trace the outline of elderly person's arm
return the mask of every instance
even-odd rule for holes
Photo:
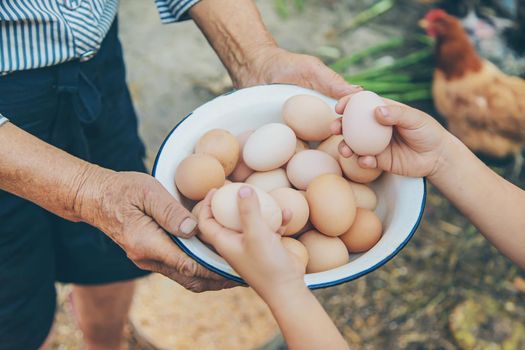
[[[317,58],[310,56],[291,53],[278,47],[275,41],[264,25],[255,3],[251,0],[201,0],[189,9],[189,14],[199,27],[215,50],[228,71],[236,87],[244,87],[258,84],[273,83],[288,83],[295,84],[316,90],[326,95],[338,98],[355,91],[359,88],[349,85],[342,77],[327,67]]]
[[[197,291],[224,288],[228,282],[200,266],[178,249],[165,232],[184,237],[194,234],[196,223],[189,212],[185,209],[153,178],[145,174],[126,172],[116,172],[102,168],[79,159],[44,142],[10,123],[4,123],[0,128],[0,189],[24,198],[68,220],[85,222],[100,229],[124,249],[131,260],[141,268],[159,272],[175,280],[189,289]]]

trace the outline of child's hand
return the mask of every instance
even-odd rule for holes
[[[285,227],[281,228],[280,233],[272,232],[262,218],[257,196],[250,187],[246,186],[240,188],[237,199],[241,217],[243,232],[239,233],[226,228],[220,224],[213,218],[211,210],[211,200],[215,191],[211,191],[204,200],[199,215],[199,228],[203,240],[211,244],[224,259],[242,276],[245,281],[261,295],[265,300],[279,289],[301,286],[305,287],[303,278],[305,270],[300,260],[286,249],[281,242],[281,235]],[[283,213],[283,221],[285,225],[291,218],[291,213],[285,209]]]
[[[396,174],[415,177],[432,176],[439,169],[440,157],[447,143],[451,139],[450,135],[438,122],[428,115],[418,110],[397,102],[385,99],[387,106],[377,108],[375,112],[376,120],[383,125],[393,126],[394,130],[391,143],[382,153],[376,156],[359,156],[359,165],[364,168],[378,168]],[[340,100],[336,106],[336,112],[342,114],[352,95],[348,95]],[[339,152],[345,157],[350,157],[354,153],[343,140],[339,146]],[[332,124],[332,133],[341,134],[342,130],[340,118]]]

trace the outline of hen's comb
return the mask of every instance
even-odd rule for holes
[[[426,14],[425,19],[428,21],[432,22],[438,19],[448,16],[448,15],[444,10],[440,9],[432,9]]]

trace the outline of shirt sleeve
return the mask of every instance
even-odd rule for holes
[[[10,121],[9,120],[1,114],[0,115],[0,126],[1,126],[6,123]]]
[[[200,0],[155,0],[156,5],[159,12],[160,18],[162,22],[166,24],[185,20],[189,19],[188,10]]]

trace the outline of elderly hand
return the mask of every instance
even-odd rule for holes
[[[280,83],[294,84],[311,89],[315,90],[325,95],[338,99],[344,96],[361,90],[361,86],[351,85],[348,83],[338,74],[329,68],[319,59],[312,56],[293,53],[272,45],[259,47],[256,53],[252,54],[254,58],[247,68],[235,75],[234,83],[239,87],[245,87],[259,84]]]
[[[195,218],[165,190],[159,182],[149,175],[131,172],[114,172],[98,167],[91,167],[75,201],[75,206],[82,219],[105,233],[125,250],[128,256],[139,268],[160,273],[174,280],[189,290],[196,292],[221,289],[237,285],[226,280],[201,266],[181,251],[165,232],[181,237],[189,237],[195,234],[197,222]]]

